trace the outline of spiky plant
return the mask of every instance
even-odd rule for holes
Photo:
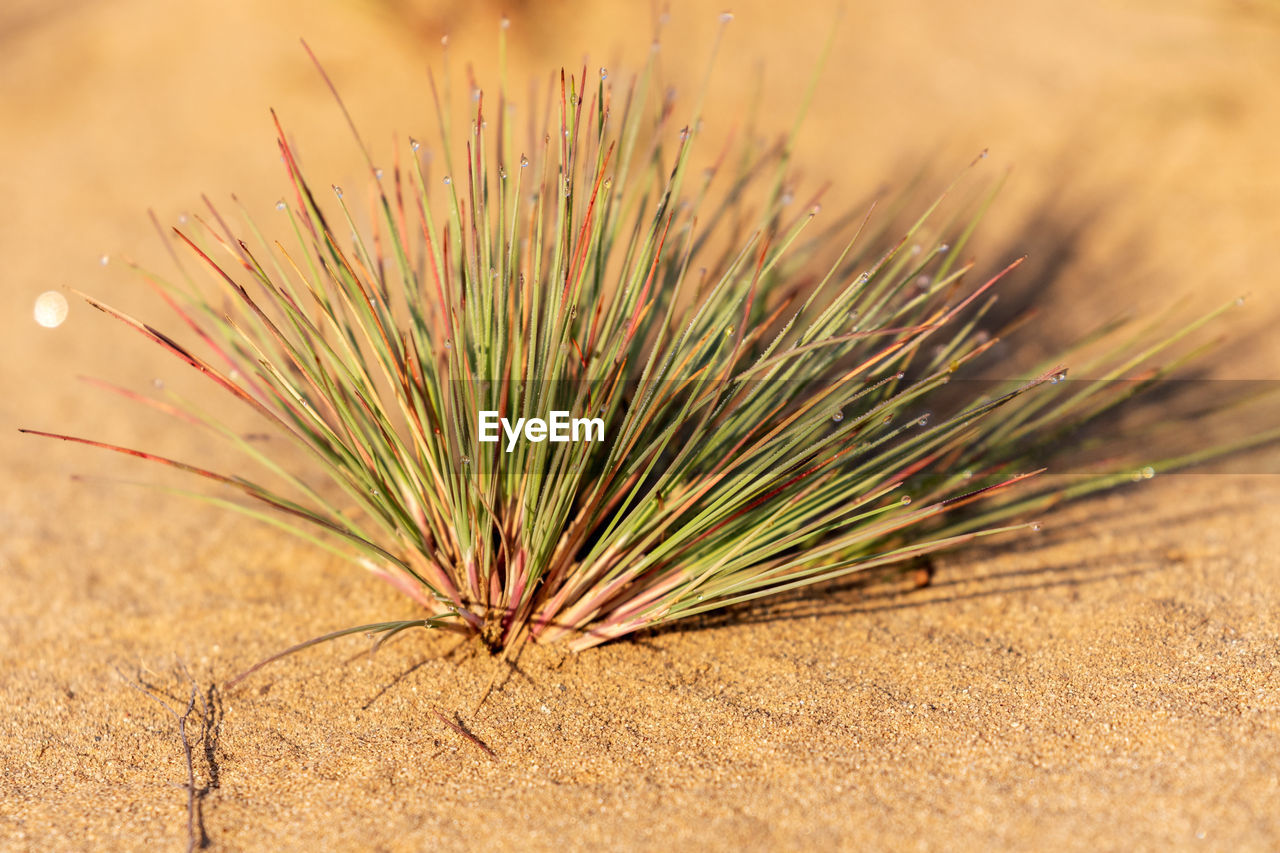
[[[335,550],[391,583],[423,609],[421,618],[347,628],[389,635],[419,625],[479,636],[494,650],[527,638],[580,650],[643,628],[1034,526],[1028,516],[1061,501],[1143,475],[1134,462],[1066,483],[1036,478],[1055,451],[1071,448],[1059,439],[1167,375],[1154,358],[1219,312],[1166,335],[1108,329],[1115,346],[1094,346],[1078,367],[1097,381],[1063,383],[1069,352],[1008,382],[956,388],[997,341],[982,325],[1001,275],[974,284],[963,254],[973,220],[936,224],[936,203],[883,252],[855,220],[815,227],[816,204],[793,205],[788,188],[791,139],[694,169],[701,104],[682,121],[676,102],[655,98],[652,65],[620,88],[603,72],[555,77],[541,125],[520,143],[502,91],[495,108],[477,91],[466,137],[453,141],[437,98],[444,172],[434,172],[413,140],[384,174],[362,143],[374,203],[368,218],[350,210],[342,191],[317,195],[282,131],[278,140],[292,192],[280,205],[294,245],[270,244],[249,219],[244,239],[218,216],[175,233],[225,290],[217,301],[198,285],[145,273],[200,344],[192,347],[91,298],[88,302],[129,325],[250,407],[314,461],[299,471],[280,466],[276,454],[177,400],[151,402],[226,437],[280,482],[276,486],[86,439],[72,439],[154,460],[240,490],[249,502],[207,496]],[[515,422],[561,412],[604,424],[592,441],[480,440],[485,411]]]

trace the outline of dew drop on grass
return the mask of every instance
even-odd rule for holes
[[[284,211],[287,207],[286,202],[282,200],[277,201],[275,206],[277,210]]]
[[[1050,384],[1058,384],[1066,379],[1067,375],[1067,371],[1060,371],[1052,376],[1050,380]]]
[[[420,142],[415,139],[410,138],[410,142],[411,150],[417,153],[420,149]]]
[[[507,173],[505,169],[499,169],[499,175],[501,180],[504,181],[507,179]]]
[[[911,496],[903,496],[900,500],[900,504],[904,506],[910,505],[912,501]]]
[[[599,70],[601,80],[608,80],[608,72],[605,67],[601,67]]]
[[[469,466],[471,464],[471,460],[469,456],[461,456],[461,464],[465,466]]]
[[[720,14],[720,21],[723,23],[728,23],[734,19],[734,13],[727,11]]]
[[[384,177],[384,172],[382,168],[377,168],[374,173],[376,179],[380,180]]]
[[[1030,529],[1034,532],[1039,532],[1043,529],[1041,523],[1037,522],[1031,525]]]
[[[922,427],[927,425],[930,418],[930,414],[926,413],[917,420],[917,424]]]
[[[938,254],[945,254],[950,251],[951,246],[947,243],[943,243],[939,245],[937,250]]]
[[[962,479],[967,480],[972,479],[973,475],[973,471],[967,468],[962,474]]]
[[[526,155],[522,155],[520,159],[520,164],[521,168],[525,168],[529,166],[529,160]]]
[[[837,410],[832,416],[832,421],[837,422],[841,422],[844,416],[842,411]]]
[[[41,326],[47,328],[55,328],[64,322],[68,312],[68,303],[65,297],[58,291],[48,291],[41,294],[35,301],[34,312],[35,321]]]
[[[450,350],[452,349],[452,342],[449,340],[445,340],[444,345],[445,349]]]
[[[333,190],[335,194],[338,198],[343,198],[343,192],[341,187],[334,185]]]
[[[442,180],[445,185],[450,185],[451,183],[451,177],[446,175],[447,176],[444,176]]]

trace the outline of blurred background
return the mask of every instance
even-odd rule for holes
[[[1053,289],[1055,325],[1074,329],[1113,315],[1121,305],[1152,312],[1185,295],[1194,308],[1249,292],[1250,309],[1231,320],[1230,335],[1239,339],[1218,369],[1220,375],[1269,379],[1280,367],[1280,337],[1265,333],[1277,316],[1280,222],[1280,6],[1266,0],[1019,2],[778,3],[738,1],[711,84],[706,147],[733,127],[758,89],[763,129],[783,131],[791,124],[825,38],[835,29],[834,47],[799,140],[796,159],[803,187],[833,182],[825,201],[839,208],[923,173],[936,183],[953,177],[982,148],[992,152],[981,168],[993,179],[1010,174],[977,248],[992,267],[1030,251],[1023,282]],[[163,223],[199,206],[202,192],[224,206],[233,192],[253,211],[265,212],[285,188],[268,109],[277,109],[320,186],[359,175],[358,153],[330,96],[297,41],[304,36],[322,59],[378,157],[407,135],[436,139],[426,71],[448,63],[457,85],[474,61],[482,83],[493,84],[499,20],[508,15],[510,66],[518,109],[522,83],[561,66],[636,69],[645,61],[656,25],[665,19],[661,63],[663,79],[690,100],[703,74],[722,4],[681,2],[668,15],[646,3],[426,0],[325,2],[8,0],[0,13],[0,190],[8,202],[0,235],[0,309],[3,319],[2,455],[13,465],[30,460],[11,426],[76,427],[122,411],[71,380],[83,370],[127,380],[151,378],[153,352],[74,298],[67,323],[52,332],[32,322],[33,301],[42,291],[76,287],[152,319],[165,319],[138,281],[101,257],[132,257],[158,266],[166,256],[145,214],[152,207]],[[135,427],[124,424],[114,438],[136,440]]]
[[[167,329],[174,322],[121,258],[163,268],[169,260],[146,212],[169,224],[202,206],[201,193],[227,208],[231,192],[264,218],[286,187],[269,111],[274,107],[301,150],[314,184],[357,184],[361,159],[337,108],[297,40],[304,37],[325,65],[378,158],[409,136],[437,139],[426,70],[448,64],[459,85],[473,60],[482,83],[493,84],[500,19],[507,14],[512,91],[555,68],[608,67],[613,78],[643,64],[662,13],[644,2],[488,0],[3,0],[0,4],[0,375],[0,699],[0,743],[27,766],[24,785],[50,785],[47,823],[57,827],[74,815],[99,828],[183,825],[130,798],[178,804],[171,741],[119,716],[127,689],[112,680],[107,660],[182,660],[218,679],[303,637],[404,612],[396,594],[313,548],[219,509],[114,482],[163,480],[162,472],[109,454],[19,435],[18,426],[89,435],[219,467],[232,457],[206,436],[75,381],[85,373],[144,390],[156,379],[217,404],[191,371],[67,292],[74,287]],[[828,33],[835,42],[794,155],[806,188],[832,181],[824,211],[923,176],[936,189],[987,148],[982,174],[1008,180],[974,247],[988,269],[1030,252],[1018,279],[1045,301],[1044,335],[1068,335],[1128,309],[1154,316],[1183,298],[1182,318],[1247,292],[1252,300],[1218,325],[1230,339],[1212,371],[1219,377],[1280,378],[1280,104],[1280,5],[1273,0],[996,0],[867,2],[696,0],[673,4],[660,49],[661,75],[690,101],[700,82],[725,3],[734,12],[709,89],[707,147],[739,121],[758,88],[763,128],[788,128]],[[1153,702],[1125,710],[1114,739],[1096,741],[1094,631],[1099,625],[1147,624],[1147,596],[1203,594],[1207,614],[1248,595],[1258,671],[1274,672],[1274,583],[1259,565],[1276,500],[1274,479],[1157,478],[1113,541],[1111,531],[1066,538],[1103,568],[1197,558],[1201,541],[1227,556],[1181,571],[1116,585],[1089,605],[1129,609],[1080,612],[1049,598],[1048,612],[1064,616],[1047,635],[1080,629],[1083,645],[1061,645],[1064,671],[1081,666],[1080,742],[1126,759],[1151,729]],[[265,694],[231,730],[236,738],[263,719],[263,742],[237,742],[240,784],[279,747],[268,737],[275,726],[298,725],[304,739],[326,714],[345,726],[354,701],[339,676],[314,664],[349,654],[347,647],[314,652],[296,671],[323,674],[280,699],[277,719]],[[957,616],[964,631],[999,622],[1022,645],[1047,612],[1002,605],[975,603],[850,620],[841,660],[876,654],[870,627],[878,618],[914,641],[902,661],[927,661],[936,639],[918,633],[918,621]],[[1101,809],[1073,808],[1053,789],[1032,803],[1114,829],[1101,815],[1124,793],[1162,784],[1165,755],[1147,753],[1140,778],[1123,777]],[[1211,802],[1264,802],[1193,787],[1257,779],[1273,797],[1275,774],[1187,769],[1193,793],[1172,804],[1179,816]],[[843,711],[767,762],[828,785],[808,761],[827,758],[816,744],[846,723]],[[985,789],[966,780],[955,801],[1002,819],[1032,812],[1007,805],[1004,774]],[[414,768],[433,748],[415,706],[396,721],[394,757],[413,740]],[[41,328],[31,313],[38,295],[66,292],[71,312],[57,329]],[[262,811],[237,821],[239,803],[299,803],[302,796],[225,797],[221,826],[259,827]],[[1188,610],[1188,686],[1207,678],[1198,610]],[[973,666],[955,677],[965,691],[1005,642],[973,645]],[[922,774],[902,774],[905,831],[913,831]],[[334,793],[298,824],[346,827]],[[794,809],[799,826],[846,811],[816,797]],[[735,663],[793,659],[788,633],[776,633],[782,651],[740,654]],[[1107,695],[1128,696],[1148,678],[1123,671]],[[701,767],[733,764],[716,748],[679,759]],[[1199,717],[1188,716],[1185,754],[1203,754]],[[905,739],[890,754],[961,755]],[[1130,818],[1163,825],[1167,817],[1143,800]],[[1166,647],[1139,632],[1129,637],[1135,656]],[[1071,566],[1078,556],[1044,546],[1038,560]],[[1085,516],[1124,514],[1131,491]],[[921,671],[886,667],[886,678],[913,685]],[[561,813],[563,788],[551,788],[543,818]],[[805,691],[812,682],[789,669],[775,681]],[[574,756],[550,736],[542,762]],[[1252,751],[1223,739],[1230,763]],[[685,656],[716,643],[692,634]],[[1158,550],[1159,535],[1178,545],[1180,557]],[[839,695],[877,701],[840,682]],[[1246,825],[1226,810],[1219,827]],[[483,791],[524,789],[510,779]],[[997,719],[983,731],[1012,731]]]
[[[7,201],[0,236],[0,460],[26,497],[13,496],[11,521],[40,526],[29,501],[51,513],[61,499],[99,508],[116,493],[110,484],[69,485],[69,474],[145,478],[129,460],[18,435],[17,426],[91,435],[217,466],[223,452],[201,435],[75,381],[86,373],[139,389],[159,380],[210,398],[193,373],[68,292],[76,287],[162,328],[174,326],[165,309],[120,259],[166,269],[169,260],[147,214],[168,225],[202,206],[202,193],[227,209],[234,193],[251,212],[266,216],[286,188],[269,110],[275,109],[301,152],[313,184],[359,184],[361,158],[337,107],[298,40],[304,37],[327,68],[377,158],[389,158],[408,136],[438,141],[427,69],[452,77],[455,105],[462,104],[472,66],[481,85],[495,87],[500,23],[506,15],[511,88],[517,111],[528,80],[543,88],[550,70],[609,67],[616,82],[644,64],[660,28],[659,74],[691,110],[725,9],[717,3],[685,2],[670,10],[644,3],[428,0],[214,1],[171,4],[157,0],[8,0],[0,13],[0,192]],[[759,97],[761,132],[772,136],[790,128],[829,34],[833,46],[796,146],[799,195],[830,182],[823,206],[837,211],[922,177],[923,193],[942,186],[986,148],[979,180],[1007,180],[974,248],[988,270],[1030,253],[1013,286],[1044,304],[1038,336],[1062,340],[1124,311],[1183,317],[1246,293],[1252,301],[1218,326],[1229,341],[1211,369],[1219,377],[1273,379],[1280,373],[1280,337],[1270,332],[1280,314],[1280,96],[1280,5],[1264,0],[1077,2],[978,0],[944,4],[913,0],[890,4],[743,0],[735,5],[710,82],[704,149],[715,151]],[[71,313],[56,330],[37,326],[31,311],[39,293],[67,292]],[[159,499],[132,497],[159,513],[178,514]]]
[[[362,0],[301,1],[7,0],[0,12],[0,187],[7,202],[0,234],[0,461],[15,487],[6,513],[18,547],[44,548],[58,519],[75,516],[77,527],[58,534],[102,543],[114,526],[108,506],[130,520],[144,510],[160,529],[203,529],[212,511],[97,479],[72,484],[73,474],[144,481],[162,476],[127,459],[17,434],[19,426],[85,435],[205,463],[214,469],[236,458],[221,443],[75,380],[84,373],[142,390],[159,380],[210,405],[226,404],[188,369],[68,292],[75,287],[163,328],[174,328],[169,313],[121,260],[172,269],[147,210],[167,226],[202,207],[202,193],[227,210],[232,193],[263,219],[287,188],[269,111],[276,109],[316,184],[360,185],[361,159],[340,112],[298,40],[304,37],[323,62],[377,158],[389,159],[408,136],[438,141],[427,69],[452,77],[454,108],[462,108],[472,67],[481,85],[495,88],[500,23],[506,15],[511,93],[517,110],[527,107],[525,80],[543,90],[551,70],[608,67],[615,83],[643,65],[660,28],[659,74],[691,110],[726,7],[704,1],[660,6],[622,2]],[[1219,377],[1273,379],[1280,375],[1280,337],[1270,332],[1280,315],[1280,6],[1266,0],[1083,2],[972,0],[962,3],[769,2],[736,2],[710,81],[703,150],[715,153],[758,97],[760,131],[772,138],[790,128],[829,34],[833,46],[796,145],[797,197],[830,182],[823,209],[834,212],[920,180],[921,195],[941,188],[986,148],[977,181],[1007,180],[973,247],[986,270],[1030,253],[1011,285],[1044,307],[1034,340],[1062,341],[1123,311],[1186,317],[1247,292],[1252,300],[1217,326],[1229,340],[1211,370]],[[39,293],[66,292],[71,313],[55,330],[38,326],[31,311]]]

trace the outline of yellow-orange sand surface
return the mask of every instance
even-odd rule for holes
[[[367,139],[382,152],[409,134],[434,135],[426,68],[440,66],[444,33],[457,83],[469,58],[491,80],[500,5],[419,0],[330,2],[5,0],[0,13],[0,850],[184,850],[189,842],[187,768],[176,720],[129,681],[146,681],[182,711],[194,682],[200,697],[187,725],[198,797],[195,838],[215,850],[634,849],[1280,849],[1280,481],[1276,456],[1258,456],[1251,473],[1167,476],[1053,514],[1040,535],[944,558],[932,587],[850,586],[569,656],[531,646],[474,711],[496,668],[490,657],[426,632],[408,632],[370,659],[360,639],[321,646],[278,663],[231,691],[216,686],[257,659],[326,630],[412,614],[411,604],[359,570],[264,526],[121,480],[180,482],[132,461],[18,434],[18,426],[86,434],[220,467],[235,459],[212,439],[76,381],[84,373],[143,388],[153,380],[202,387],[134,334],[73,298],[66,323],[50,331],[31,319],[39,293],[74,287],[164,325],[164,309],[118,259],[166,261],[145,210],[167,222],[235,191],[254,212],[268,211],[285,187],[268,110],[276,107],[322,186],[359,174],[358,151],[296,38],[305,35],[340,87]],[[1077,329],[1129,307],[1152,312],[1183,294],[1192,310],[1247,292],[1253,301],[1223,322],[1234,342],[1214,369],[1219,377],[1276,379],[1280,369],[1280,173],[1280,10],[1269,0],[850,3],[796,154],[808,182],[834,181],[831,203],[852,202],[927,165],[931,175],[952,175],[986,146],[992,175],[1012,168],[1006,191],[984,227],[993,263],[1030,247],[1056,285],[1044,322]],[[790,122],[834,13],[834,3],[738,2],[712,85],[709,134],[729,131],[764,67],[764,114],[779,128]],[[512,79],[563,65],[635,67],[648,54],[648,4],[511,2]],[[663,73],[687,95],[701,77],[720,7],[699,2],[673,8],[662,50]]]

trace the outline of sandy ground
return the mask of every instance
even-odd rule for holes
[[[129,682],[146,682],[182,711],[193,682],[200,696],[187,725],[199,803],[196,832],[215,849],[633,848],[1152,849],[1275,850],[1280,844],[1280,484],[1276,456],[1257,457],[1253,475],[1174,475],[1062,511],[1037,538],[946,558],[929,589],[891,582],[843,588],[569,657],[530,648],[477,713],[473,707],[496,669],[492,660],[437,636],[406,635],[370,659],[356,639],[295,655],[231,692],[213,687],[254,660],[319,632],[412,612],[388,587],[251,522],[114,481],[164,479],[124,460],[18,436],[16,426],[68,430],[214,463],[226,459],[196,436],[76,383],[83,372],[137,385],[187,379],[141,343],[78,303],[61,329],[38,329],[30,309],[40,291],[75,286],[152,318],[163,314],[112,256],[161,257],[144,210],[167,220],[232,191],[262,211],[282,192],[267,110],[274,105],[306,148],[312,172],[339,183],[356,169],[355,151],[295,39],[304,34],[336,77],[368,138],[388,149],[392,132],[430,134],[424,67],[440,60],[439,36],[449,31],[455,74],[469,55],[491,63],[498,6],[417,2],[192,2],[179,16],[156,0],[17,1],[0,9],[0,259],[0,466],[0,847],[7,849],[184,849],[188,840],[187,769],[176,720]],[[990,145],[992,170],[1014,169],[984,244],[994,254],[1032,246],[1053,289],[1055,329],[1100,319],[1122,303],[1152,311],[1176,293],[1205,305],[1249,291],[1218,376],[1270,379],[1280,371],[1280,337],[1266,333],[1280,313],[1280,14],[1265,0],[1228,2],[849,3],[798,157],[811,180],[835,179],[837,202],[931,162],[946,175]],[[833,12],[827,4],[740,2],[713,88],[713,103],[741,103],[762,60],[767,111],[788,122]],[[563,63],[634,64],[646,51],[647,16],[600,4],[512,3],[512,75]],[[699,77],[718,8],[696,2],[672,15],[663,71],[682,86]]]

